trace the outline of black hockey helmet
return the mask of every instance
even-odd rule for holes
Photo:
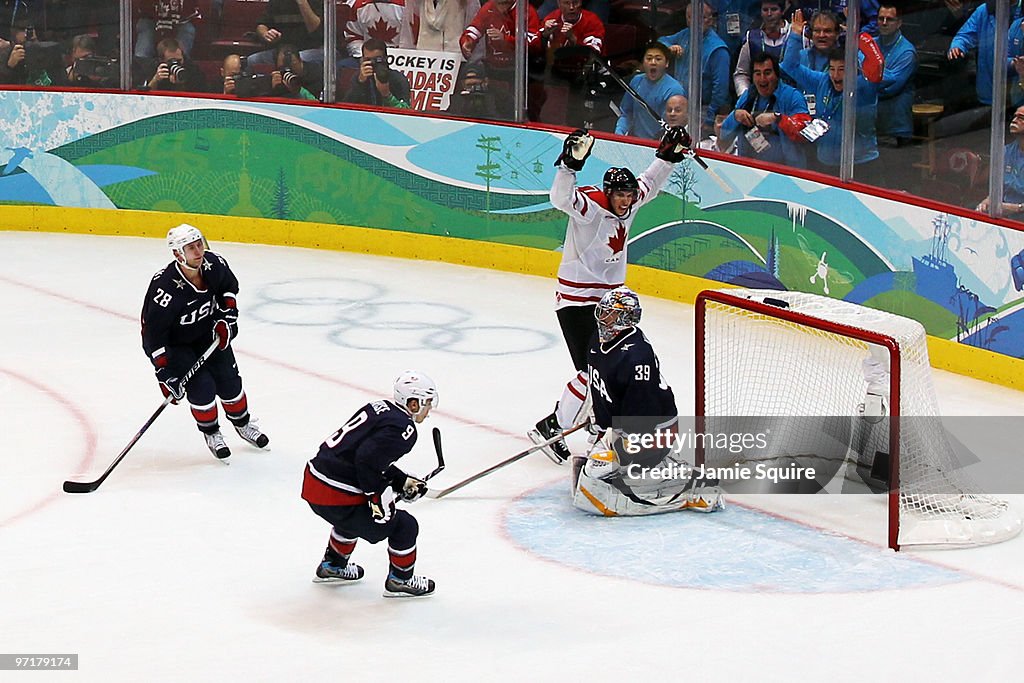
[[[638,191],[638,182],[635,176],[628,168],[622,167],[611,167],[606,171],[603,181],[603,189],[605,194],[609,195],[614,191]]]

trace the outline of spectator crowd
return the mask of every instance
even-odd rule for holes
[[[414,87],[392,60],[392,51],[444,52],[458,61],[447,102],[448,114],[475,118],[513,120],[516,78],[526,79],[525,112],[528,120],[650,139],[660,139],[663,122],[686,122],[692,111],[700,131],[691,131],[699,147],[762,162],[837,175],[840,167],[843,120],[854,118],[854,180],[928,196],[931,187],[946,201],[950,190],[974,207],[983,194],[992,106],[1004,107],[1008,124],[1024,102],[1024,41],[1021,0],[1006,0],[1006,22],[997,21],[997,0],[857,0],[858,30],[847,32],[848,0],[692,0],[646,0],[347,0],[336,5],[335,49],[325,51],[324,0],[136,0],[133,5],[131,41],[121,43],[119,4],[71,0],[0,0],[0,83],[46,87],[120,88],[122,45],[130,45],[130,89],[321,101],[332,101],[402,109],[414,106]],[[517,30],[525,25],[525,74],[517,73]],[[994,103],[994,82],[1006,78],[1005,102]],[[856,97],[849,113],[846,72],[852,71]],[[856,35],[856,60],[848,61],[845,36]],[[330,60],[337,78],[325,88],[324,64]],[[686,20],[699,15],[699,41]],[[691,68],[696,64],[698,93],[691,93]],[[997,36],[1006,46],[1005,54],[995,55]]]

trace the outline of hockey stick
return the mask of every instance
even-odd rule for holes
[[[566,436],[582,428],[586,425],[586,420],[562,432],[548,440],[524,450],[511,457],[492,466],[439,492],[436,495],[428,497],[441,498],[493,472],[517,461],[562,439]]]
[[[438,466],[421,480],[427,481],[444,470],[445,466],[442,452],[441,435],[440,429],[438,427],[434,427],[432,433],[433,441],[438,462]]]
[[[88,482],[65,481],[62,486],[65,493],[87,493],[95,491],[100,486],[164,410],[173,398],[169,394],[161,404],[124,448],[117,457],[100,477],[94,481]],[[182,378],[181,385],[183,389],[200,368],[218,347],[219,341],[215,340],[210,346]]]
[[[656,121],[661,125],[664,130],[668,130],[669,126],[660,115],[653,108],[630,84],[620,77],[598,53],[592,52],[591,59],[599,65],[621,87]],[[695,149],[686,149],[687,156],[697,162],[706,173],[721,186],[724,191],[731,194],[734,190],[699,157]]]

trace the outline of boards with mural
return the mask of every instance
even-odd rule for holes
[[[546,131],[395,114],[266,103],[92,93],[0,92],[0,203],[191,212],[361,226],[557,250],[564,236],[565,215],[550,206],[548,194],[562,138]],[[824,294],[919,319],[932,335],[1024,358],[1024,232],[761,170],[712,160],[714,170],[726,182],[719,184],[692,162],[680,163],[662,194],[639,213],[629,239],[629,262],[750,287],[776,287]],[[579,181],[598,185],[607,166],[647,167],[654,148],[601,140]]]

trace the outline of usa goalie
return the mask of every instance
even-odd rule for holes
[[[606,516],[643,515],[682,510],[710,512],[724,508],[724,501],[718,482],[697,477],[694,469],[680,459],[673,437],[677,431],[678,414],[672,389],[662,378],[658,359],[650,343],[638,325],[642,311],[637,295],[626,286],[607,291],[595,308],[597,330],[587,354],[589,391],[592,401],[595,433],[599,435],[587,457],[573,457],[573,505],[581,510]]]

